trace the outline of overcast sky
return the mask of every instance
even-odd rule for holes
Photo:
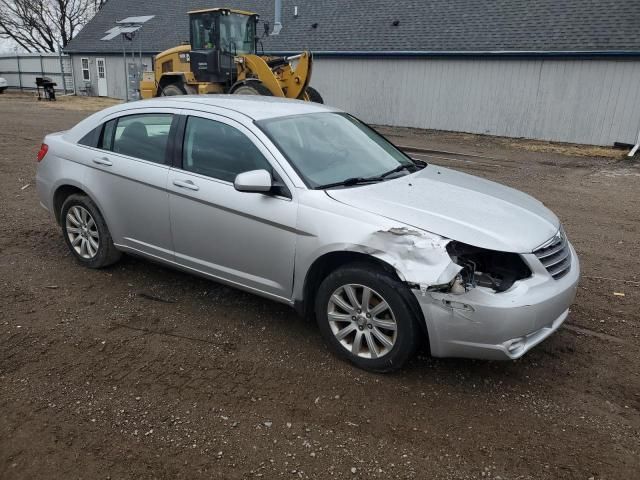
[[[15,45],[12,41],[3,39],[0,39],[0,53],[6,53],[10,52],[10,53],[14,52],[14,49]]]

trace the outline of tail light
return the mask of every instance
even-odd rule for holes
[[[43,143],[40,148],[37,155],[37,161],[39,162],[43,160],[47,153],[49,148],[47,144]]]

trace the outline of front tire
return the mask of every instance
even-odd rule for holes
[[[252,80],[240,85],[235,88],[232,93],[238,95],[250,95],[269,96],[273,96],[272,92],[261,82],[256,80]]]
[[[370,264],[354,264],[336,270],[324,279],[320,286],[315,299],[315,313],[319,328],[325,340],[336,354],[362,369],[375,372],[388,372],[401,368],[415,351],[422,333],[411,305],[407,287],[391,275],[382,269]]]
[[[87,195],[75,194],[68,197],[63,204],[61,210],[61,222],[64,239],[70,251],[79,263],[90,268],[101,268],[112,264],[119,260],[121,254],[115,247],[105,221],[94,202]]]
[[[169,96],[186,95],[191,93],[188,87],[183,85],[179,83],[175,83],[164,86],[161,91],[161,96]]]

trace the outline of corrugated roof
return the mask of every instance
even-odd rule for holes
[[[283,0],[283,28],[280,35],[264,38],[265,51],[280,52],[307,49],[317,52],[436,52],[640,52],[640,0],[489,0]],[[141,36],[135,43],[137,49],[155,53],[189,40],[187,11],[203,8],[225,7],[254,11],[273,25],[274,0],[232,0],[215,2],[202,0],[160,0],[141,2],[126,0],[109,0],[103,8],[67,46],[66,52],[118,52],[122,48],[121,41],[103,42],[99,40],[117,21],[129,16],[156,15],[141,31]],[[294,6],[298,6],[298,16],[294,18]]]

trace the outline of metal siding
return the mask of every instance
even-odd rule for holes
[[[50,78],[57,84],[56,90],[64,90],[64,81],[67,80],[67,89],[72,91],[70,61],[68,57],[63,54],[62,59],[64,70],[61,70],[60,55],[53,53],[32,54],[26,53],[22,53],[18,56],[12,54],[0,55],[0,76],[7,80],[11,88],[36,89],[35,78],[45,76]]]
[[[521,59],[415,58],[320,58],[315,60],[313,84],[322,94],[326,102],[353,113],[369,123],[455,131],[578,143],[609,145],[616,141],[634,143],[640,126],[640,81],[640,61],[631,59],[568,59],[546,58]]]
[[[108,96],[114,98],[125,99],[126,94],[124,61],[122,55],[105,54],[105,55],[75,55],[71,55],[73,63],[75,80],[78,87],[85,85],[82,77],[81,58],[88,58],[91,84],[91,95],[96,96],[98,91],[97,80],[96,58],[105,58],[105,64]],[[143,55],[143,63],[148,66],[145,68],[151,69],[152,65],[152,57]],[[127,57],[127,63],[133,62],[130,52]],[[135,62],[139,62],[139,57],[136,56]]]

